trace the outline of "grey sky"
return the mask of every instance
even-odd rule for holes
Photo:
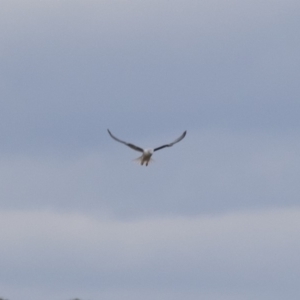
[[[224,300],[299,299],[300,291],[298,282],[300,266],[298,255],[300,248],[299,197],[300,57],[300,2],[295,0],[233,1],[136,1],[54,1],[2,1],[0,15],[0,134],[1,138],[0,155],[0,267],[0,296],[11,300],[66,299],[74,298],[119,300],[152,299]],[[154,147],[173,140],[184,130],[188,131],[186,138],[174,147],[155,153],[153,164],[146,168],[131,163],[140,154],[114,141],[107,134],[107,127],[119,137],[143,147]]]

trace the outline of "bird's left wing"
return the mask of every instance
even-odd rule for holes
[[[112,134],[108,128],[107,130],[108,132],[111,137],[115,140],[126,145],[132,149],[140,152],[144,152],[144,150],[143,149],[139,147],[134,145],[135,144],[128,143],[119,139]]]
[[[185,136],[187,132],[188,131],[184,131],[182,135],[174,141],[172,143],[163,145],[159,147],[155,148],[154,147],[154,151],[156,151],[162,149],[166,147],[170,147],[182,140]]]

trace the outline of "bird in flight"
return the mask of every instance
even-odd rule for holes
[[[151,156],[152,156],[154,152],[167,147],[170,147],[182,140],[185,136],[187,132],[188,131],[184,131],[183,134],[171,143],[160,146],[153,149],[144,149],[135,145],[131,143],[129,143],[119,139],[112,134],[108,128],[107,130],[108,132],[111,137],[115,140],[126,145],[132,149],[144,153],[140,157],[135,160],[138,160],[142,166],[145,162],[146,167],[147,166],[151,160]]]

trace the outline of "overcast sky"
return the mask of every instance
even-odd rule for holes
[[[69,300],[77,297],[83,300],[200,300],[298,300],[300,296],[300,155],[300,34],[300,2],[296,0],[180,0],[25,1],[3,0],[0,12],[0,259],[0,297],[12,300]],[[120,138],[142,147],[155,147],[172,141],[187,129],[187,137],[174,147],[155,152],[153,164],[143,168],[132,161],[140,154],[112,140],[107,133],[107,127]]]

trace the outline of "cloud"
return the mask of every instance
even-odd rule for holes
[[[242,299],[273,297],[279,299],[290,290],[289,298],[294,299],[299,288],[296,279],[299,275],[298,253],[300,249],[299,230],[300,211],[297,207],[290,209],[274,210],[222,215],[211,217],[206,216],[190,218],[177,217],[163,218],[154,218],[132,221],[120,221],[105,217],[93,218],[87,215],[35,211],[2,211],[0,221],[2,230],[0,235],[2,264],[1,292],[11,292],[11,299],[30,299],[30,294],[17,293],[30,286],[33,294],[38,291],[49,290],[53,291],[45,296],[45,300],[76,293],[83,298],[98,298],[108,294],[114,295],[111,299],[121,299],[120,292],[124,292],[128,298],[136,299],[143,295],[157,295],[172,294],[179,289],[178,300],[186,291],[191,300],[207,295],[209,299],[223,299],[230,296]],[[10,291],[14,286],[15,292]]]
[[[296,254],[299,250],[298,232],[299,178],[299,83],[299,1],[292,0],[240,1],[158,1],[73,1],[2,1],[0,15],[0,96],[2,100],[0,115],[0,226],[0,255],[3,268],[0,283],[1,296],[11,299],[46,299],[40,295],[61,299],[80,297],[84,299],[225,299],[292,299],[300,292],[295,278],[299,278]],[[187,138],[175,147],[155,154],[156,163],[147,168],[132,165],[130,161],[137,156],[134,152],[113,142],[106,133],[107,127],[121,137],[144,147],[159,145],[173,139],[184,130],[188,131]]]
[[[109,124],[139,133],[139,128],[147,129],[151,134],[162,128],[168,132],[176,126],[179,132],[186,124],[191,129],[210,128],[239,128],[247,130],[262,128],[289,131],[299,128],[298,76],[298,62],[299,45],[297,37],[298,18],[295,14],[299,5],[296,1],[243,1],[182,2],[154,1],[91,1],[87,4],[77,1],[71,3],[54,1],[25,3],[21,1],[5,1],[1,13],[1,49],[0,56],[1,70],[1,96],[4,100],[0,114],[0,132],[4,142],[2,150],[10,153],[22,150],[39,151],[54,147],[72,149],[86,149],[96,146],[100,129],[106,129]]]

